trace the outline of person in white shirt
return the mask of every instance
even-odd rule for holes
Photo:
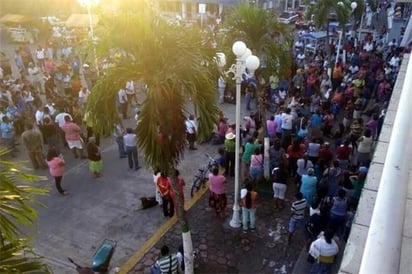
[[[130,80],[128,81],[127,81],[125,85],[125,89],[127,96],[128,103],[131,104],[135,102],[137,102],[136,97],[136,91],[134,83],[134,81]]]
[[[44,106],[47,107],[49,111],[50,115],[51,115],[53,116],[56,111],[55,106],[54,108],[54,103],[49,103]]]
[[[393,39],[388,43],[388,47],[397,47],[398,45],[398,43],[397,43],[395,38]]]
[[[86,104],[89,94],[90,96],[90,91],[86,88],[88,87],[82,87],[78,94],[78,98],[79,106],[82,107]]]
[[[187,139],[189,143],[189,149],[192,150],[196,150],[195,144],[197,132],[197,128],[196,124],[194,120],[194,115],[191,114],[185,122],[186,128],[186,133]]]
[[[43,48],[39,45],[37,48],[35,54],[36,52],[36,58],[41,68],[44,70],[45,66],[44,67],[45,55],[45,49]]]
[[[303,49],[303,45],[304,46],[302,41],[300,40],[299,40],[295,42],[295,48],[296,50],[300,50]]]
[[[129,168],[132,169],[136,170],[140,169],[139,163],[138,162],[137,141],[137,137],[135,133],[133,132],[132,128],[126,128],[126,133],[123,137],[124,147],[125,145],[125,151],[127,155]]]
[[[398,55],[396,54],[392,56],[389,62],[390,65],[396,69],[399,67],[400,59]]]
[[[287,142],[289,141],[291,133],[292,133],[293,121],[293,116],[291,113],[291,109],[289,108],[288,107],[282,115],[281,118],[282,123],[281,124],[282,132],[281,141],[282,145],[288,144]]]
[[[301,180],[301,179],[303,175],[307,175],[307,172],[308,168],[314,168],[313,162],[308,159],[308,155],[309,154],[305,153],[302,158],[298,159],[296,163],[296,167],[297,167],[296,171],[295,182],[298,190],[299,188],[300,190]]]
[[[44,92],[43,91],[42,82],[41,84],[42,78],[41,73],[41,69],[33,64],[31,61],[29,64],[28,70],[29,80],[35,89],[40,93]]]
[[[219,97],[218,102],[219,104],[223,104],[224,102],[224,94],[226,86],[226,84],[225,80],[223,76],[220,76],[218,79],[218,91]]]
[[[310,273],[331,273],[331,267],[335,260],[335,256],[339,253],[339,247],[333,237],[334,232],[330,229],[326,229],[326,231],[320,234],[319,238],[310,245],[309,254],[314,258],[314,262],[311,269]]]
[[[67,148],[68,148],[68,145],[65,137],[65,133],[62,129],[62,127],[65,123],[65,116],[69,116],[71,121],[72,120],[73,120],[70,114],[64,112],[60,112],[62,113],[57,114],[55,118],[55,122],[59,127],[59,132],[62,144]]]
[[[69,116],[71,121],[72,120],[73,120],[70,114],[69,114],[65,112],[60,112],[62,113],[57,114],[55,118],[55,123],[58,124],[59,128],[60,128],[64,125],[65,121],[64,117],[67,116]]]
[[[359,71],[359,67],[355,64],[351,64],[348,69],[351,73],[352,75],[357,73]]]
[[[370,41],[366,42],[364,46],[363,47],[364,50],[368,52],[371,52],[373,50],[373,46],[372,42],[368,42]]]
[[[118,91],[118,99],[120,111],[122,115],[123,119],[127,119],[127,106],[128,102],[127,95],[125,89],[124,90],[123,88]]]

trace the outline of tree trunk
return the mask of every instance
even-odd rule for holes
[[[191,233],[187,225],[188,230],[187,231],[183,231],[183,226],[182,229],[182,234],[183,244],[184,254],[185,274],[193,274],[194,272],[194,264],[193,247],[191,235]]]
[[[183,253],[184,258],[185,268],[185,274],[194,274],[193,251],[193,247],[191,235],[184,208],[184,201],[182,204],[183,198],[183,194],[179,192],[179,188],[177,183],[177,179],[174,166],[170,174],[171,179],[173,191],[175,194],[175,209],[179,223],[182,229],[182,238],[184,254]]]

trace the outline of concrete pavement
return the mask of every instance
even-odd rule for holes
[[[287,227],[289,216],[289,207],[294,191],[291,181],[287,192],[288,202],[283,210],[273,208],[271,183],[262,184],[258,186],[259,200],[257,212],[256,231],[244,234],[241,229],[233,229],[228,225],[232,215],[234,181],[232,177],[228,182],[227,191],[228,197],[227,216],[223,218],[216,217],[213,211],[209,208],[207,191],[187,213],[194,249],[198,251],[198,255],[195,261],[195,273],[291,273],[304,244],[304,235],[302,230],[297,231],[289,245],[287,241]],[[172,251],[176,251],[181,243],[181,229],[179,224],[175,223],[161,238],[152,240],[153,246],[138,258],[137,257],[134,265],[130,263],[122,267],[120,273],[150,273],[150,267],[159,256],[161,245],[167,244]]]

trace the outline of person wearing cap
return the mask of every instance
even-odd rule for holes
[[[231,132],[230,132],[225,135],[224,148],[226,157],[225,166],[225,176],[229,176],[233,177],[235,174],[235,158],[236,140],[236,135]]]
[[[316,193],[318,180],[316,176],[315,177],[315,172],[314,168],[308,168],[307,170],[307,174],[302,175],[301,182],[300,191],[303,195],[309,207],[312,204],[315,193]]]

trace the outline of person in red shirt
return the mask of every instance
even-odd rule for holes
[[[334,158],[334,155],[330,148],[330,144],[329,142],[325,142],[321,147],[319,151],[319,155],[318,162],[321,167],[321,170],[323,170],[323,167],[328,167]]]
[[[339,146],[336,150],[336,157],[339,162],[340,167],[343,169],[348,169],[349,163],[349,158],[352,152],[352,147],[350,146],[350,142],[349,140],[345,140],[343,145]]]
[[[293,176],[294,177],[296,173],[297,165],[297,160],[303,157],[303,156],[306,151],[306,144],[302,143],[300,138],[295,138],[297,139],[294,139],[292,144],[288,146],[287,151],[287,152],[289,163],[288,170],[289,168],[289,175]]]
[[[172,198],[172,193],[173,191],[171,187],[171,183],[170,180],[164,172],[162,172],[160,176],[157,180],[157,186],[159,190],[162,200],[162,204],[164,217],[172,217],[174,214],[174,204]]]

